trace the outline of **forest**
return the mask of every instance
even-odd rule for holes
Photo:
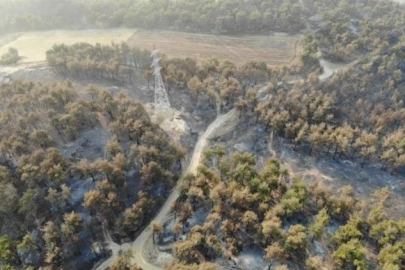
[[[106,241],[107,231],[115,243],[131,243],[146,227],[151,229],[153,246],[169,245],[175,259],[166,269],[207,270],[216,269],[218,260],[233,261],[250,246],[258,247],[268,269],[284,270],[289,269],[372,269],[395,270],[405,269],[405,219],[402,215],[392,216],[391,193],[402,192],[390,187],[378,189],[372,195],[360,196],[353,187],[347,186],[334,190],[316,181],[306,181],[290,172],[277,158],[242,151],[234,152],[230,141],[222,144],[215,139],[203,155],[203,160],[195,173],[183,174],[191,151],[171,138],[152,120],[143,103],[124,93],[86,83],[111,84],[137,91],[136,85],[153,90],[154,78],[149,51],[119,43],[107,44],[55,44],[46,54],[45,68],[56,82],[14,79],[0,87],[0,269],[89,269],[110,255]],[[221,115],[236,110],[239,124],[264,136],[260,140],[275,147],[280,144],[307,158],[325,159],[340,165],[349,162],[360,168],[374,168],[403,179],[405,166],[405,8],[391,1],[375,0],[290,0],[218,1],[166,0],[144,1],[23,0],[17,1],[5,0],[0,2],[0,34],[31,30],[130,27],[224,34],[269,34],[274,31],[303,32],[297,56],[291,65],[271,67],[264,61],[250,61],[238,66],[228,60],[179,58],[161,54],[161,74],[170,99],[188,97],[182,109],[192,115],[203,112],[208,115],[198,118],[204,129],[216,112]],[[155,216],[176,185],[180,196],[172,203],[169,221],[164,223],[154,221]],[[122,252],[110,266],[111,270],[139,270],[131,252]],[[324,60],[353,63],[322,80]],[[20,59],[19,51],[11,49],[0,60],[0,65],[13,65]],[[191,133],[198,136],[199,128],[193,126]]]
[[[15,81],[8,85],[3,85],[0,91],[2,112],[0,117],[2,125],[0,136],[1,157],[0,198],[0,226],[2,234],[0,241],[0,264],[3,269],[33,269],[46,265],[51,269],[86,269],[107,253],[101,231],[107,228],[117,240],[132,237],[150,220],[152,214],[175,183],[181,170],[180,160],[184,154],[184,150],[171,142],[167,135],[151,122],[142,105],[122,94],[114,98],[108,91],[89,86],[84,96],[69,82],[62,82],[52,85],[20,81]],[[103,149],[94,150],[89,139],[80,134],[93,129],[106,129],[112,134]],[[66,145],[79,142],[78,149],[70,157],[65,154]]]
[[[304,16],[301,6],[297,0],[284,1],[280,0],[252,1],[246,2],[241,0],[233,1],[193,1],[187,0],[173,1],[169,0],[149,1],[144,0],[140,1],[121,0],[117,1],[107,0],[98,1],[94,0],[38,0],[34,1],[28,0],[18,1],[6,0],[0,3],[0,33],[22,31],[64,29],[125,27],[151,29],[172,29],[199,32],[213,32],[226,34],[255,33],[267,33],[271,31],[282,31],[295,32],[301,30],[304,24]]]
[[[219,256],[235,257],[246,247],[252,244],[258,245],[264,252],[264,259],[269,262],[269,269],[389,269],[403,269],[405,245],[404,239],[405,227],[404,220],[396,221],[388,218],[385,211],[390,194],[387,188],[378,190],[367,200],[361,200],[355,196],[353,189],[348,185],[334,192],[329,188],[316,182],[307,184],[300,180],[291,178],[288,171],[284,169],[276,159],[269,159],[265,166],[259,170],[255,168],[257,159],[250,153],[234,153],[228,156],[224,147],[218,146],[205,151],[204,160],[196,174],[185,176],[182,183],[180,197],[172,206],[174,217],[174,225],[163,230],[156,226],[154,232],[156,238],[162,240],[164,235],[173,235],[169,240],[174,242],[174,250],[179,262],[172,265],[167,269],[182,269],[183,264],[192,264],[201,261],[213,261]],[[198,212],[204,216],[204,221],[191,227],[187,226],[189,218]],[[186,240],[180,241],[179,235],[186,235]]]
[[[405,54],[399,50],[392,57],[391,61],[385,56],[386,64],[382,64],[373,77],[373,70],[365,59],[361,69],[340,72],[324,83],[320,82],[316,74],[317,66],[312,65],[312,58],[302,54],[300,64],[295,67],[271,68],[260,62],[248,62],[239,67],[228,61],[220,62],[215,59],[207,60],[200,65],[191,59],[178,59],[162,58],[162,73],[169,92],[184,89],[190,93],[198,106],[214,106],[216,93],[221,97],[221,110],[226,111],[233,107],[237,108],[252,126],[260,125],[272,130],[275,134],[292,142],[295,150],[302,149],[305,153],[320,155],[331,155],[337,161],[343,158],[357,161],[363,165],[367,163],[381,162],[382,168],[394,172],[405,165],[405,150],[404,146],[405,130],[404,126],[405,112],[403,105],[405,93],[399,89],[404,85],[402,70],[395,68]],[[56,72],[69,74],[74,77],[81,76],[97,77],[125,81],[130,84],[135,74],[140,73],[149,84],[154,75],[148,65],[148,52],[135,48],[129,49],[126,44],[108,46],[81,44],[70,46],[56,45],[47,54],[47,61]],[[308,81],[299,81],[292,85],[288,84],[289,78],[299,70],[308,70],[307,66],[311,67]],[[269,98],[260,101],[256,93],[259,85],[267,81],[271,82],[267,88]],[[309,36],[307,40],[308,52],[313,55],[313,38]],[[405,41],[391,49],[405,47]],[[386,80],[385,85],[380,85],[376,82]],[[368,95],[363,95],[369,88]],[[372,106],[376,102],[379,106]]]
[[[403,33],[405,26],[404,8],[399,7],[399,4],[392,1],[382,1],[374,0],[370,1],[360,0],[351,1],[350,3],[346,1],[323,1],[315,0],[311,1],[306,1],[309,13],[314,16],[310,23],[315,31],[318,40],[323,53],[329,58],[340,61],[349,61],[371,53],[373,59],[373,54],[380,54],[386,49],[394,47],[398,47],[398,43],[404,40]]]

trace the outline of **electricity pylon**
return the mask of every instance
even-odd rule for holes
[[[155,84],[155,112],[163,113],[168,111],[170,108],[170,104],[166,90],[162,79],[161,72],[160,73],[161,68],[159,63],[161,59],[159,58],[158,54],[158,50],[154,49],[151,54],[152,59],[153,57],[153,62],[151,66],[152,67],[154,68]]]

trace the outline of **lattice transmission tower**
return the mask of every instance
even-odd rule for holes
[[[158,50],[154,49],[151,54],[152,59],[153,57],[153,62],[151,66],[152,67],[154,68],[155,84],[155,111],[163,113],[168,111],[170,108],[170,104],[166,90],[162,79],[161,72],[160,73],[161,68],[159,63],[161,59],[159,58],[158,54]]]

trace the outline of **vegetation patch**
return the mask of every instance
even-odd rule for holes
[[[110,27],[132,27],[147,29],[173,29],[185,31],[231,34],[240,33],[267,33],[274,31],[296,32],[304,28],[304,12],[298,0],[272,0],[247,2],[242,0],[224,1],[190,1],[186,0],[166,1],[125,1],[105,0],[101,1],[89,0],[68,0],[64,1],[40,0],[35,3],[29,0],[22,0],[17,2],[13,0],[3,0],[0,4],[0,32],[60,29]]]
[[[133,238],[150,219],[178,178],[180,163],[184,150],[171,142],[165,133],[151,122],[148,115],[140,103],[123,94],[115,98],[107,91],[89,85],[86,95],[80,95],[70,82],[61,82],[51,85],[16,80],[0,87],[1,103],[0,117],[2,125],[0,132],[0,145],[2,153],[0,160],[0,268],[10,269],[46,266],[55,269],[90,269],[94,261],[108,255],[102,230],[110,230],[116,241]]]
[[[0,65],[13,65],[17,63],[21,58],[17,49],[13,48],[9,48],[7,53],[3,54],[0,59]]]
[[[174,217],[167,225],[165,231],[161,225],[155,223],[153,229],[157,244],[174,243],[173,251],[179,261],[168,269],[180,269],[183,264],[205,263],[209,261],[215,262],[221,255],[233,260],[250,245],[258,246],[260,251],[253,256],[262,256],[268,261],[267,268],[284,265],[284,269],[302,268],[304,264],[309,269],[355,269],[359,270],[372,269],[400,269],[404,264],[403,254],[404,248],[405,222],[388,219],[385,213],[386,202],[390,194],[387,188],[376,191],[367,201],[358,200],[349,185],[334,192],[318,183],[308,185],[298,179],[291,179],[288,171],[282,168],[277,160],[271,159],[260,169],[256,169],[256,159],[250,153],[235,153],[227,158],[225,148],[219,146],[207,150],[197,173],[185,176],[182,183],[179,199],[171,205]],[[194,217],[201,211],[207,213],[200,222],[194,221],[202,219]]]

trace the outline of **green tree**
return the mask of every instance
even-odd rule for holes
[[[339,269],[350,269],[363,270],[368,269],[366,259],[367,249],[363,245],[358,239],[353,239],[339,246],[337,250],[333,253],[333,257],[334,263]]]
[[[41,251],[41,247],[38,244],[34,239],[31,233],[27,232],[29,233],[26,233],[21,241],[18,245],[18,249],[28,253],[34,251]]]
[[[264,256],[265,259],[269,261],[270,261],[269,270],[275,261],[276,262],[284,262],[286,258],[286,252],[283,247],[278,243],[280,242],[274,242],[274,243],[266,248],[266,252]]]
[[[0,212],[2,212],[6,214],[11,214],[16,210],[18,206],[19,196],[18,191],[14,186],[13,184],[9,183],[8,184],[0,182]]]
[[[372,226],[369,233],[371,237],[377,240],[379,244],[383,245],[388,244],[393,244],[398,240],[402,238],[405,234],[405,220],[397,222],[390,220],[385,220],[381,222],[373,225]]]
[[[342,226],[337,230],[333,236],[333,241],[334,241],[338,244],[346,243],[350,241],[352,239],[356,239],[360,240],[364,237],[363,236],[362,232],[358,229],[361,227],[361,223],[358,219],[354,218],[353,217],[346,225]]]
[[[27,214],[35,216],[38,214],[40,203],[43,199],[44,198],[43,193],[41,189],[28,189],[23,195],[20,199],[18,203],[19,208],[19,212],[23,214]]]
[[[325,228],[329,223],[329,221],[330,219],[328,214],[326,208],[323,208],[317,215],[315,218],[314,222],[310,225],[309,230],[313,236],[312,241],[315,237],[315,239],[319,239],[323,233]]]
[[[9,238],[7,236],[3,236],[1,237],[0,238],[0,261],[2,264],[15,266],[19,266],[21,263],[21,261],[18,254],[17,248],[17,244]]]
[[[304,251],[307,246],[307,235],[306,228],[302,225],[298,224],[290,227],[287,233],[285,243],[285,248],[288,252],[292,252],[298,254]]]
[[[381,268],[381,269],[386,270],[398,270],[402,269],[404,264],[405,264],[405,242],[403,241],[399,241],[393,245],[389,244],[385,245],[380,251],[378,255],[378,261]]]

